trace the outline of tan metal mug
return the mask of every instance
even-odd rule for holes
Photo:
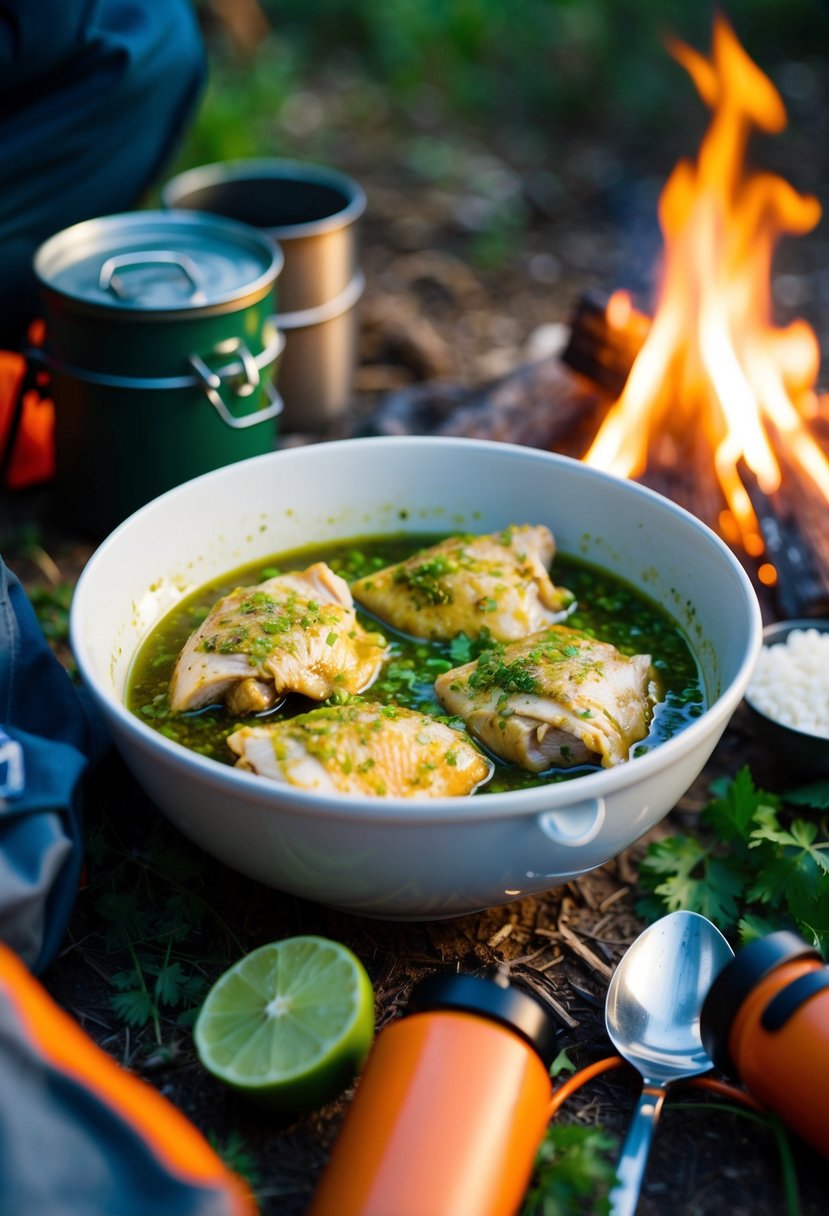
[[[211,212],[255,226],[278,243],[284,255],[276,323],[287,339],[278,374],[278,387],[284,402],[282,430],[324,432],[345,409],[351,394],[357,346],[357,305],[364,288],[364,278],[358,264],[357,223],[367,205],[363,189],[347,175],[323,166],[276,158],[255,158],[199,166],[173,177],[162,189],[162,202],[168,208]]]

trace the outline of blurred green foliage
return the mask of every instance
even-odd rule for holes
[[[709,116],[690,79],[667,51],[667,39],[678,37],[706,56],[710,54],[715,7],[709,0],[410,0],[234,0],[234,22],[227,21],[228,0],[195,0],[203,22],[210,66],[208,90],[173,171],[196,165],[247,157],[276,156],[337,165],[358,174],[387,169],[453,191],[479,212],[463,214],[464,254],[477,267],[496,269],[522,248],[529,219],[527,181],[532,180],[532,205],[546,214],[567,203],[567,175],[597,188],[628,164],[661,172],[697,146]],[[728,0],[723,10],[750,57],[781,87],[793,118],[803,130],[824,102],[829,22],[829,0]],[[247,15],[263,25],[246,50],[239,44],[238,24]],[[800,142],[801,156],[810,156],[809,134]]]
[[[449,119],[489,129],[570,127],[593,129],[633,149],[672,127],[693,101],[692,87],[677,87],[682,71],[663,48],[666,36],[677,35],[704,53],[709,51],[714,10],[721,6],[750,55],[770,74],[787,62],[815,59],[829,43],[829,6],[821,0],[731,0],[723,6],[680,0],[400,0],[258,0],[272,31],[252,59],[243,61],[228,50],[208,0],[199,0],[200,10],[208,19],[213,80],[186,158],[192,162],[284,150],[273,145],[292,140],[274,129],[274,120],[288,100],[333,69],[345,70],[376,90],[372,95],[353,88],[343,101],[381,109],[389,120],[403,121],[426,101]]]
[[[703,0],[688,4],[686,0],[446,0],[292,0],[265,0],[264,6],[276,28],[301,39],[308,53],[318,57],[346,45],[362,54],[367,69],[401,98],[411,97],[425,80],[440,90],[452,108],[464,112],[543,117],[551,113],[575,120],[604,108],[634,113],[653,104],[671,73],[659,43],[670,32],[704,49],[709,45],[715,6]],[[801,54],[815,46],[816,25],[822,21],[826,33],[826,14],[819,0],[731,0],[723,6],[739,36],[752,46],[752,54]]]

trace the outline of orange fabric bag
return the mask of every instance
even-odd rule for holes
[[[4,488],[15,490],[50,480],[55,473],[54,440],[54,409],[51,401],[42,397],[34,380],[30,388],[24,385],[27,368],[25,356],[11,351],[0,351],[0,465],[3,475]]]
[[[157,1091],[106,1055],[52,999],[13,952],[0,942],[0,1126],[3,1130],[4,1168],[1,1205],[3,1212],[81,1214],[95,1212],[142,1216],[154,1211],[169,1216],[256,1216],[257,1206],[246,1184],[228,1170],[197,1129]]]

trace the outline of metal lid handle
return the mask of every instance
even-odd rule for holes
[[[171,265],[179,268],[191,284],[190,301],[195,304],[205,303],[207,298],[204,289],[204,281],[198,265],[187,255],[179,252],[164,250],[148,250],[134,253],[119,254],[106,259],[101,267],[99,275],[99,285],[101,289],[111,291],[121,299],[130,299],[130,294],[117,272],[125,268],[148,265]]]

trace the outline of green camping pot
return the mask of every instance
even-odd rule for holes
[[[102,536],[140,506],[170,488],[214,468],[272,450],[282,403],[272,383],[284,341],[275,321],[275,283],[284,261],[280,248],[250,225],[196,212],[143,211],[109,216],[73,225],[47,240],[35,254],[34,269],[40,285],[45,332],[42,347],[27,353],[31,364],[46,371],[55,411],[56,508],[60,517],[85,533]]]

